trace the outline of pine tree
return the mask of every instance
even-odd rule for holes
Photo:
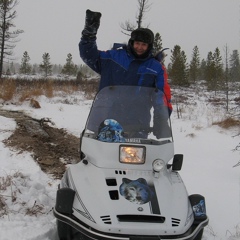
[[[216,48],[214,53],[210,52],[208,53],[206,69],[206,78],[208,89],[208,90],[212,90],[215,91],[215,95],[218,89],[222,89],[224,88],[224,84],[223,79],[224,81],[223,68],[222,59],[219,48]]]
[[[196,46],[193,48],[192,59],[190,63],[189,72],[189,78],[190,82],[195,83],[196,83],[196,80],[199,79],[200,69],[200,63],[199,50],[197,46]]]
[[[11,74],[10,68],[8,66],[6,73],[7,76],[10,76]]]
[[[158,33],[156,33],[154,38],[153,49],[153,53],[154,55],[159,52],[162,48],[162,39],[160,34]]]
[[[207,56],[206,65],[205,78],[207,82],[207,83],[208,90],[212,90],[214,89],[215,81],[214,83],[215,79],[215,64],[214,60],[213,53],[210,51]]]
[[[224,79],[223,72],[223,68],[222,57],[219,49],[218,46],[215,50],[214,54],[213,55],[214,62],[215,68],[215,77],[214,75],[215,81],[215,91],[219,89],[223,89],[224,88],[223,77]]]
[[[188,77],[187,79],[188,73],[188,72],[186,60],[187,60],[186,55],[184,51],[181,51],[181,47],[179,45],[175,45],[171,56],[171,62],[169,70],[169,76],[172,81],[172,83],[181,86],[185,86],[185,87],[189,86]]]
[[[32,75],[36,75],[38,71],[38,66],[39,68],[38,64],[33,64],[32,69],[31,75],[32,73]]]
[[[224,89],[226,96],[226,109],[228,112],[229,108],[229,92],[230,88],[229,83],[229,52],[227,44],[224,48],[225,56],[225,70],[223,76],[224,74],[223,81],[223,86],[222,88]]]
[[[199,75],[199,79],[200,79],[204,80],[206,75],[206,66],[207,64],[205,59],[202,59],[201,64],[200,62]]]
[[[50,62],[50,54],[48,53],[44,53],[42,57],[43,59],[43,60],[42,64],[39,65],[40,71],[42,71],[43,72],[45,77],[49,77],[47,76],[51,75],[52,71],[52,64]]]
[[[229,64],[230,64],[229,68],[231,79],[234,83],[239,82],[240,82],[240,60],[238,50],[233,50],[232,54],[230,56]]]
[[[13,21],[16,17],[17,13],[14,9],[18,3],[17,0],[0,0],[0,78],[1,78],[3,71],[3,64],[5,59],[11,60],[10,58],[13,54],[13,50],[15,47],[16,42],[18,41],[17,37],[23,32],[22,30],[18,30],[12,31],[11,29],[15,27],[15,25]]]
[[[27,51],[26,50],[23,54],[22,60],[21,63],[20,70],[19,68],[20,73],[25,74],[30,74],[31,72],[31,66],[29,62],[30,62],[30,56],[29,56]]]
[[[63,65],[62,74],[64,74],[70,76],[76,76],[77,72],[77,66],[73,63],[72,59],[72,55],[69,53],[67,56],[66,62],[64,66]]]
[[[58,64],[53,64],[52,67],[52,74],[55,75],[61,74],[62,70],[63,66],[62,68],[62,65]]]
[[[12,61],[10,65],[10,71],[12,74],[16,74],[15,67],[13,61]]]

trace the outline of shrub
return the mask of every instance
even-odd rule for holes
[[[217,125],[223,128],[228,129],[228,128],[240,126],[240,121],[235,119],[231,117],[229,117],[223,120],[224,121],[214,122],[213,125]]]

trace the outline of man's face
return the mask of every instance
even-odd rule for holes
[[[139,55],[139,56],[143,54],[147,51],[149,44],[142,42],[138,41],[134,41],[133,46],[133,48],[137,55]]]

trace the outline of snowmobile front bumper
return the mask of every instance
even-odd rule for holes
[[[168,235],[154,236],[150,235],[146,236],[141,235],[131,235],[115,234],[111,234],[99,231],[87,226],[86,224],[80,221],[73,216],[68,214],[66,215],[59,212],[54,207],[54,215],[58,220],[63,222],[69,225],[81,234],[81,239],[88,240],[92,239],[111,240],[160,240],[158,239],[165,240],[194,240],[195,238],[202,229],[207,225],[209,221],[208,217],[207,217],[202,221],[197,223],[193,223],[193,224],[186,233],[179,235]]]

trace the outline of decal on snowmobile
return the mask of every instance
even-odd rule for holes
[[[154,184],[149,184],[149,186],[155,194],[154,193],[154,198],[153,196],[150,202],[151,211],[153,214],[157,214],[161,215],[159,204],[159,203],[155,189],[155,188]]]
[[[146,180],[142,178],[138,178],[137,180],[131,180],[127,178],[123,178],[122,180],[122,184],[120,186],[120,194],[126,199],[131,202],[137,204],[144,204],[149,203],[150,205],[151,210],[153,214],[160,214],[160,210],[155,189],[153,184],[149,184]]]
[[[82,210],[78,209],[77,209],[73,207],[73,209],[91,221],[95,223],[95,221],[91,215],[88,211],[80,197],[80,196],[74,183],[72,176],[71,171],[67,171],[70,173],[68,175],[71,182],[71,184],[73,188],[74,192],[75,190],[75,195],[77,199],[81,205],[82,206]]]
[[[112,119],[106,119],[100,124],[99,128],[98,137],[97,139],[104,142],[125,142],[125,140],[123,136],[122,135],[123,129],[122,127],[116,120]]]
[[[193,206],[193,210],[196,217],[207,215],[206,214],[205,201],[203,200],[199,200],[201,201],[197,204]]]
[[[141,143],[141,139],[139,138],[126,138],[126,140],[125,138],[126,142],[131,143],[139,143],[140,144]]]
[[[125,197],[128,201],[138,204],[144,204],[150,201],[151,201],[152,198],[154,194],[152,191],[152,190],[148,185],[146,180],[142,178],[138,178],[137,180],[132,180],[125,178],[122,179],[122,183],[120,186],[120,194]]]

